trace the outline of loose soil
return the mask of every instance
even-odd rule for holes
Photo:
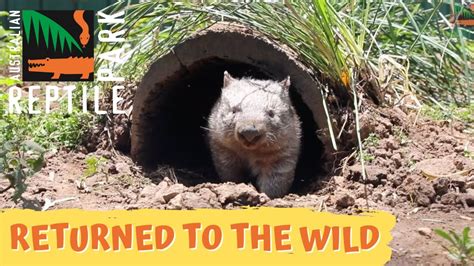
[[[466,226],[474,227],[474,137],[465,132],[465,125],[459,122],[433,121],[420,116],[415,112],[395,108],[368,108],[362,115],[363,132],[372,134],[366,142],[366,180],[356,152],[344,158],[332,173],[312,183],[306,190],[291,194],[279,199],[270,200],[266,195],[259,193],[251,184],[241,184],[206,182],[193,186],[186,186],[188,175],[178,169],[162,168],[152,173],[145,173],[127,156],[112,149],[105,149],[100,140],[105,135],[96,130],[95,145],[98,149],[92,152],[87,145],[74,151],[62,150],[48,154],[44,168],[28,180],[28,188],[22,201],[16,204],[11,201],[12,191],[0,195],[0,208],[30,208],[38,210],[48,210],[74,208],[93,210],[134,209],[148,208],[163,209],[189,209],[204,208],[235,209],[244,206],[303,207],[343,214],[356,214],[366,209],[389,211],[397,217],[397,223],[392,232],[393,240],[390,245],[393,251],[389,265],[436,264],[452,264],[439,243],[444,241],[433,233],[434,228],[451,229],[459,232]],[[87,167],[85,161],[89,156],[103,157],[108,159],[93,176],[86,177],[84,173]],[[129,129],[122,115],[112,137],[124,146],[123,134],[127,135]],[[8,184],[1,180],[0,187],[4,187]]]

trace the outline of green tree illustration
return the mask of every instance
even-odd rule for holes
[[[469,8],[457,3],[455,3],[454,6],[454,12],[456,15],[460,14],[460,18],[465,19],[474,19],[474,10],[469,9]]]
[[[83,51],[72,35],[60,25],[51,19],[36,11],[30,10],[23,10],[22,13],[23,25],[26,35],[26,40],[29,45],[30,39],[31,24],[33,24],[33,28],[35,35],[36,40],[36,44],[39,45],[39,27],[41,26],[42,31],[44,40],[47,48],[49,48],[49,34],[51,34],[52,40],[53,48],[56,52],[58,37],[60,42],[61,52],[65,51],[64,50],[64,43],[66,42],[70,51],[72,51],[71,43],[81,52]]]

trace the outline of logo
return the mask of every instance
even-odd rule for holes
[[[94,77],[94,40],[93,36],[94,26],[94,12],[87,10],[49,11],[23,10],[22,15],[23,29],[22,33],[23,41],[23,81],[93,81]]]
[[[451,6],[451,15],[450,22],[453,23],[458,24],[456,25],[467,27],[474,26],[474,3],[464,3],[466,4],[453,3]]]

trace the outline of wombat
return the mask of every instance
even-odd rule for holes
[[[281,197],[288,193],[293,183],[296,165],[300,151],[301,131],[301,122],[292,105],[289,97],[290,77],[280,82],[269,80],[259,80],[248,78],[236,79],[225,70],[221,96],[215,104],[208,119],[208,138],[214,164],[219,177],[224,181],[239,182],[254,182],[259,191],[265,193],[271,198]]]

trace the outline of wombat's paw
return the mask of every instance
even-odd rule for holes
[[[285,196],[289,191],[291,187],[292,183],[292,177],[261,177],[257,179],[257,187],[259,191],[259,192],[264,193],[271,199],[278,198]]]

